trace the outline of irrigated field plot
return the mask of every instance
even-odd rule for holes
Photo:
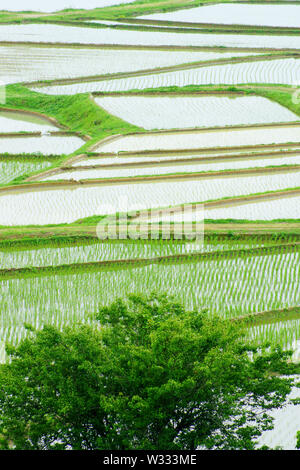
[[[162,151],[136,152],[122,153],[122,157],[115,154],[97,153],[92,156],[82,155],[72,160],[72,167],[86,167],[83,169],[91,169],[95,166],[107,170],[110,166],[115,169],[119,169],[132,168],[136,166],[157,166],[168,165],[174,163],[178,164],[199,163],[204,164],[208,162],[211,165],[227,161],[243,160],[245,164],[252,164],[252,160],[262,161],[259,165],[263,165],[263,160],[275,161],[279,164],[289,157],[296,157],[300,152],[300,143],[291,143],[287,144],[274,144],[261,146],[240,147],[212,148],[193,150],[181,150]],[[291,162],[293,160],[286,160]]]
[[[261,97],[238,97],[234,96],[222,97],[211,96],[203,97],[135,97],[111,97],[95,98],[95,102],[111,114],[131,123],[149,130],[157,129],[209,127],[271,123],[276,122],[286,122],[299,120],[298,116],[287,109],[282,107],[278,104]]]
[[[300,165],[300,154],[293,156],[284,156],[280,158],[275,158],[270,156],[265,158],[242,158],[235,160],[222,160],[222,157],[216,157],[216,161],[210,163],[204,162],[191,163],[190,161],[183,163],[169,163],[166,161],[157,162],[150,164],[151,158],[144,159],[144,163],[134,161],[141,164],[137,167],[134,167],[134,163],[129,167],[125,166],[121,167],[115,162],[116,167],[107,168],[99,156],[98,161],[95,159],[92,161],[100,166],[96,169],[94,168],[59,172],[58,173],[40,178],[42,180],[54,181],[57,180],[68,180],[72,179],[76,180],[100,178],[119,178],[141,176],[146,176],[176,174],[188,174],[196,172],[210,172],[226,170],[236,170],[250,168],[260,168],[287,165]],[[201,157],[194,156],[189,159],[192,160],[193,158],[201,159]],[[86,164],[91,162],[82,161]],[[80,164],[76,167],[80,169]],[[141,156],[140,160],[143,160]],[[147,165],[147,159],[149,162]]]
[[[137,90],[141,90],[149,88],[154,88],[176,86],[181,87],[191,85],[224,85],[253,84],[278,84],[293,85],[297,84],[300,79],[300,59],[283,59],[278,60],[255,62],[245,62],[237,64],[220,65],[216,65],[208,67],[194,68],[170,72],[110,80],[78,83],[69,85],[52,86],[34,89],[38,91],[49,94],[73,94],[87,92],[107,92]]]
[[[165,67],[202,61],[212,61],[234,57],[244,57],[252,53],[225,52],[175,51],[119,50],[63,47],[64,48],[11,45],[0,47],[1,67],[1,80],[5,83],[32,82],[47,80],[64,79],[130,72]],[[77,84],[78,92],[83,89],[81,84]],[[44,88],[39,91],[44,92]]]
[[[38,153],[46,155],[51,155],[70,154],[84,145],[84,141],[75,136],[52,136],[48,135],[32,136],[23,136],[20,134],[13,137],[0,137],[0,153],[20,154],[24,153],[29,154],[36,154]]]
[[[205,215],[207,219],[231,219],[254,220],[300,219],[300,195],[291,195],[287,194],[276,198],[271,198],[266,200],[256,201],[246,203],[230,205],[210,210],[206,210]]]
[[[10,183],[14,180],[23,176],[30,175],[31,173],[45,170],[53,164],[53,160],[38,157],[22,156],[0,156],[0,185],[2,185]]]
[[[299,5],[244,5],[235,3],[233,4],[221,4],[177,11],[169,13],[155,14],[142,16],[141,18],[149,20],[158,20],[178,22],[197,23],[225,24],[230,25],[247,25],[264,26],[287,27],[300,27],[300,10]]]
[[[20,2],[12,0],[0,14],[0,281],[0,362],[6,361],[5,343],[16,345],[34,328],[53,325],[61,330],[70,325],[93,324],[100,307],[129,294],[167,293],[175,296],[188,309],[206,310],[208,317],[220,317],[232,324],[244,325],[247,339],[257,346],[265,342],[291,350],[292,361],[300,362],[300,102],[299,98],[300,68],[300,2],[275,4],[235,3],[195,5],[185,0],[138,1],[131,5],[132,0],[68,0],[38,3],[34,0],[23,2],[24,13],[18,11]],[[275,430],[262,435],[258,444],[295,449],[300,405],[274,412]],[[25,435],[31,426],[29,418],[24,425]],[[3,440],[0,412],[0,449]],[[9,436],[8,448],[14,445]],[[283,380],[273,375],[274,382]]]
[[[109,152],[120,153],[124,151],[137,152],[135,151],[164,150],[175,149],[179,151],[185,149],[191,149],[227,147],[242,146],[250,146],[274,144],[282,143],[284,148],[284,143],[296,142],[300,141],[299,126],[287,126],[285,127],[268,126],[259,128],[253,128],[204,131],[187,132],[165,133],[153,133],[137,135],[123,136],[99,143],[97,150],[104,152]]]
[[[226,47],[243,48],[300,49],[300,37],[284,35],[270,35],[210,34],[203,33],[194,34],[188,33],[160,32],[129,30],[120,30],[109,28],[100,28],[95,29],[71,26],[62,26],[47,24],[43,25],[37,24],[26,25],[23,24],[19,25],[1,25],[0,30],[0,41],[5,42],[51,43],[70,44],[120,45],[143,46],[173,46]]]
[[[80,244],[57,242],[48,243],[49,247],[38,246],[25,248],[21,246],[18,250],[14,251],[10,248],[6,248],[0,247],[0,270],[17,268],[57,266],[78,263],[91,263],[116,260],[140,259],[161,257],[166,256],[187,254],[191,253],[195,250],[195,246],[194,242],[155,239],[142,241],[136,240],[106,240],[108,241],[91,240]],[[218,251],[220,247],[224,250],[239,249],[264,246],[255,238],[249,241],[237,240],[233,242],[228,241],[220,242],[214,239],[197,243],[196,247],[198,252],[211,252]],[[272,242],[266,242],[266,245],[272,245]]]
[[[128,212],[159,207],[166,207],[186,203],[194,203],[231,197],[247,195],[275,190],[283,190],[287,188],[298,188],[300,171],[288,171],[283,175],[282,173],[245,176],[209,178],[205,179],[189,178],[185,181],[172,181],[156,182],[152,184],[146,183],[114,184],[94,185],[90,187],[81,187],[50,190],[45,187],[43,191],[34,190],[21,191],[17,189],[15,193],[4,194],[0,195],[1,212],[0,217],[0,225],[36,225],[53,224],[74,222],[79,219],[95,215],[106,215],[118,212]]]
[[[51,12],[60,11],[66,9],[90,9],[104,7],[129,3],[134,0],[101,0],[100,5],[98,0],[55,0],[51,2],[51,5],[37,4],[36,0],[26,0],[26,6],[24,3],[24,8],[26,8],[26,11],[34,11]],[[5,11],[20,11],[20,4],[19,0],[11,0],[5,7]]]
[[[57,129],[55,126],[50,124],[49,121],[40,117],[24,113],[3,110],[2,112],[0,108],[0,133],[21,132],[42,132],[53,131]]]
[[[232,318],[249,313],[274,310],[299,304],[299,252],[286,253],[263,256],[238,256],[228,259],[217,253],[211,259],[181,263],[159,265],[155,264],[142,267],[115,267],[76,274],[69,274],[17,279],[9,279],[0,281],[1,297],[1,307],[0,327],[6,335],[18,327],[20,336],[25,334],[21,329],[24,322],[30,323],[38,327],[45,323],[60,325],[76,321],[90,321],[100,304],[107,303],[115,297],[126,295],[126,292],[150,292],[156,290],[168,291],[174,294],[189,307],[208,308],[210,315],[219,314],[227,318]],[[286,348],[297,333],[292,323],[287,335],[281,338],[282,343]],[[266,331],[262,333],[266,338]]]

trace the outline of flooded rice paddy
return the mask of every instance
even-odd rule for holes
[[[252,35],[196,33],[198,34],[187,33],[155,32],[149,31],[127,30],[120,30],[109,28],[90,28],[71,26],[64,26],[45,24],[33,24],[27,25],[22,24],[20,25],[0,25],[0,42],[19,42],[75,44],[115,45],[148,46],[172,46],[227,47],[243,48],[300,49],[300,37],[296,36],[280,35]]]
[[[5,83],[32,82],[44,80],[65,79],[93,76],[97,75],[130,72],[197,62],[231,58],[232,57],[245,57],[255,53],[227,52],[183,51],[112,50],[106,49],[59,47],[46,47],[14,45],[0,47],[1,68],[0,75],[1,81]],[[36,89],[44,93],[46,89]]]
[[[195,8],[163,13],[152,14],[139,17],[148,20],[158,20],[178,22],[204,23],[234,25],[272,26],[275,27],[300,27],[300,9],[299,5],[267,5],[257,4],[253,5],[249,4],[244,5],[236,3],[232,4],[228,4],[208,5]]]
[[[195,96],[185,97],[135,97],[107,97],[95,98],[95,102],[111,114],[133,124],[148,130],[160,129],[208,127],[216,127],[284,122],[296,121],[300,119],[296,114],[276,103],[264,98],[255,96],[247,97],[226,96],[222,97],[215,96],[199,97]]]
[[[122,151],[128,151],[132,152],[139,151],[165,150],[176,149],[180,150],[185,149],[212,148],[242,146],[249,146],[296,142],[300,142],[300,126],[288,126],[282,127],[271,126],[259,128],[232,129],[220,130],[167,133],[153,133],[137,135],[122,136],[116,139],[108,140],[99,144],[96,149],[101,152],[107,152],[120,153],[120,157]]]
[[[42,191],[34,191],[30,190],[22,192],[16,189],[15,193],[4,194],[0,195],[1,212],[0,217],[0,225],[41,225],[73,222],[79,219],[95,215],[103,215],[160,207],[167,207],[180,204],[206,201],[276,190],[299,187],[299,171],[287,171],[284,176],[280,173],[234,177],[220,177],[196,180],[155,182],[155,184],[139,183],[109,185],[86,187],[78,187],[62,189],[46,189]]]
[[[57,155],[66,154],[66,155],[71,153],[83,146],[85,142],[81,139],[75,136],[53,136],[45,134],[47,135],[36,136],[32,137],[19,135],[14,137],[0,137],[0,150],[1,154],[5,153],[16,154],[20,154],[24,153],[29,154]]]
[[[32,88],[37,91],[52,95],[84,93],[85,92],[111,92],[118,91],[123,92],[131,90],[141,90],[149,88],[154,88],[175,86],[182,87],[190,85],[218,85],[261,84],[296,85],[300,80],[300,59],[282,59],[278,60],[270,60],[255,62],[247,62],[236,64],[218,65],[174,71],[164,72],[157,74],[149,74],[141,76],[89,82],[85,82],[68,85],[51,86],[40,88]]]

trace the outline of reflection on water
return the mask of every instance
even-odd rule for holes
[[[5,111],[0,111],[0,133],[9,132],[18,132],[23,131],[30,132],[53,131],[57,129],[54,125],[50,124],[48,120],[44,119],[41,117],[28,114],[24,113]]]

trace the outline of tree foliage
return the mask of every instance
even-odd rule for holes
[[[101,308],[95,326],[80,326],[68,328],[61,332],[49,326],[35,333],[15,348],[9,348],[11,362],[0,366],[0,426],[1,448],[30,449],[91,449],[120,450],[141,449],[154,450],[195,449],[200,446],[216,449],[253,449],[256,438],[272,425],[267,410],[282,406],[291,388],[291,380],[282,378],[282,374],[293,373],[293,367],[289,362],[290,354],[277,349],[270,351],[266,349],[257,350],[246,343],[241,330],[236,323],[213,318],[202,312],[187,312],[182,306],[166,296],[153,295],[149,297],[129,296],[127,300],[118,300],[108,307]]]

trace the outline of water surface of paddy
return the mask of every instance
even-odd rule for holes
[[[0,47],[1,73],[1,81],[5,83],[11,83],[83,77],[124,72],[129,72],[177,65],[186,63],[247,56],[252,53],[226,52],[176,51],[118,50],[63,47],[45,47],[14,45]],[[43,88],[36,91],[44,92]]]
[[[255,96],[245,97],[227,96],[223,97],[217,96],[207,96],[201,97],[197,96],[183,97],[146,97],[107,97],[95,98],[95,102],[111,114],[135,125],[148,130],[159,129],[210,127],[257,124],[295,121],[300,120],[298,116],[284,107],[265,98]]]
[[[5,193],[0,196],[1,213],[0,218],[0,225],[39,225],[74,222],[79,219],[95,215],[105,215],[151,208],[166,207],[186,203],[192,203],[250,194],[295,187],[299,187],[300,171],[290,171],[282,175],[281,173],[232,177],[221,177],[202,179],[145,183],[140,183],[105,185],[86,187],[70,187],[66,189],[46,189],[39,191],[22,191],[17,189],[14,193]]]
[[[140,19],[185,22],[221,24],[234,25],[273,26],[278,27],[300,27],[300,5],[258,5],[260,4],[252,5],[247,4],[245,5],[236,3],[234,4],[225,4],[211,5],[163,13],[158,13],[141,16]]]
[[[131,3],[135,0],[52,0],[49,5],[49,1],[46,5],[46,1],[42,2],[35,0],[11,0],[0,7],[0,11],[30,11],[45,12],[49,13],[66,9],[90,9],[99,8],[129,3]]]
[[[17,111],[13,112],[9,111],[5,111],[0,109],[0,133],[25,131],[28,132],[40,132],[53,131],[58,129],[48,121],[48,120],[38,116],[22,113]]]
[[[224,84],[228,85],[249,84],[271,84],[296,85],[300,80],[300,59],[286,59],[263,61],[255,62],[246,62],[235,64],[218,65],[158,73],[151,73],[143,76],[139,76],[107,80],[77,83],[75,84],[44,87],[36,90],[48,94],[73,94],[87,92],[95,92],[100,91],[104,92],[125,91],[140,89],[164,87],[174,86],[183,87],[189,85],[220,85]]]
[[[46,155],[54,155],[71,154],[77,149],[84,145],[84,141],[75,136],[57,136],[44,135],[37,137],[12,137],[6,138],[0,137],[0,153],[20,154],[25,153],[30,154],[30,153],[34,154],[39,153]]]
[[[251,157],[236,161],[217,161],[210,163],[186,163],[168,164],[167,162],[162,165],[145,165],[144,167],[132,168],[119,168],[109,169],[105,168],[89,169],[78,171],[68,171],[45,177],[41,179],[49,181],[74,179],[76,180],[100,178],[114,178],[131,177],[149,175],[158,175],[182,173],[205,172],[224,170],[236,170],[240,169],[284,165],[300,165],[300,154],[296,156],[273,158],[275,157],[263,158],[255,158],[251,159]],[[101,164],[99,160],[97,164]]]
[[[300,196],[287,196],[261,201],[256,201],[243,204],[239,204],[235,205],[208,210],[206,212],[206,218],[211,219],[231,219],[254,220],[266,220],[289,219],[300,219]]]
[[[37,24],[25,25],[0,25],[0,42],[12,42],[55,43],[97,44],[98,45],[108,44],[156,46],[189,46],[212,47],[217,46],[242,48],[256,48],[295,49],[300,49],[300,37],[296,36],[272,35],[217,34],[156,32],[148,31],[126,30],[121,30],[106,28],[90,28],[63,26],[45,24],[41,25]]]
[[[204,131],[164,133],[153,133],[138,135],[132,135],[121,137],[117,139],[98,144],[97,150],[101,152],[111,152],[118,153],[124,151],[136,151],[157,150],[186,149],[209,148],[240,146],[283,143],[296,142],[300,142],[300,126],[288,126],[284,127],[271,127],[220,130],[208,131]]]

